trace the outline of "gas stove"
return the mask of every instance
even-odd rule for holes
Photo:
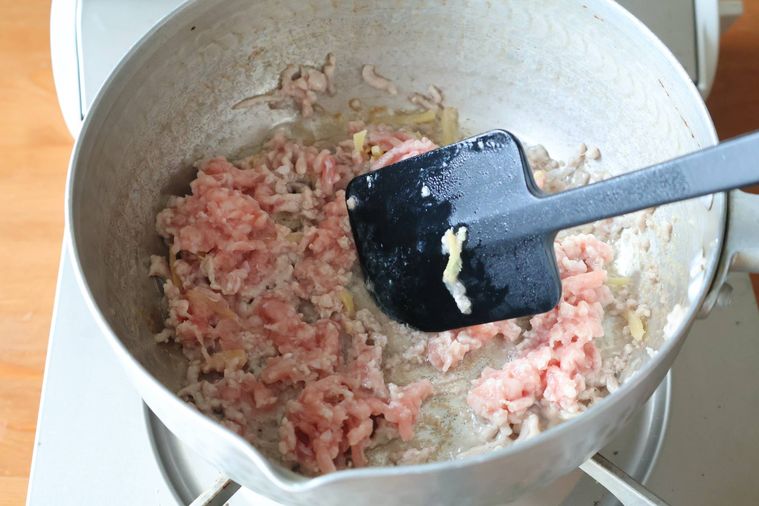
[[[213,467],[180,443],[145,406],[121,370],[88,311],[74,279],[73,266],[67,251],[62,252],[27,503],[34,505],[129,504],[187,504],[206,493],[196,504],[222,504],[236,487],[226,482]],[[759,315],[747,275],[732,277],[734,304],[714,311],[708,320],[696,322],[671,374],[620,437],[600,453],[672,504],[759,503],[752,470],[759,466],[759,430],[754,422],[759,416],[759,393],[745,386],[759,360],[759,343],[755,337]],[[103,81],[132,44],[183,0],[54,0],[52,14],[52,48],[55,79],[64,116],[74,135]],[[720,14],[739,13],[741,2],[675,0],[656,2],[627,0],[622,3],[647,22],[669,45],[704,94],[710,89]],[[521,505],[616,504],[615,497],[579,470],[514,503]],[[229,505],[275,504],[244,488],[229,498]],[[596,459],[582,467],[596,477],[605,464]]]

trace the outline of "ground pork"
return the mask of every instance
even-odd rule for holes
[[[155,336],[157,343],[179,342],[188,361],[187,380],[180,395],[273,458],[302,473],[314,475],[351,467],[418,462],[461,456],[531,437],[550,425],[550,419],[573,417],[615,385],[626,356],[601,357],[596,341],[604,335],[604,311],[647,314],[625,297],[627,285],[613,297],[606,278],[613,249],[592,235],[561,233],[555,247],[564,292],[560,304],[549,312],[526,319],[496,322],[427,335],[386,319],[364,292],[347,214],[344,188],[353,177],[435,149],[433,140],[405,128],[348,121],[346,139],[330,143],[305,143],[283,130],[275,131],[257,154],[233,163],[222,157],[200,161],[188,195],[171,198],[156,219],[156,230],[167,242],[168,256],[151,255],[149,274],[160,279],[167,308],[164,326]],[[330,54],[322,69],[293,65],[283,71],[277,90],[242,101],[237,109],[265,103],[275,107],[292,100],[306,117],[313,113],[317,94],[334,92],[335,59]],[[544,148],[535,145],[526,150],[539,188],[551,192],[591,181],[584,169],[587,147],[568,166],[552,160]],[[428,95],[414,94],[413,101],[428,111],[388,117],[417,124],[437,120],[424,131],[437,131],[444,144],[458,138],[455,109],[442,106],[442,92],[431,86]],[[367,67],[363,75],[369,84],[391,91],[389,82]]]
[[[246,109],[262,104],[266,104],[273,108],[282,107],[288,100],[297,105],[303,117],[310,117],[314,112],[314,107],[318,99],[318,95],[326,93],[331,95],[335,93],[334,78],[336,63],[334,55],[330,53],[326,58],[325,62],[321,69],[305,65],[288,65],[280,74],[278,87],[270,92],[245,98],[234,105],[232,109]]]
[[[439,370],[445,372],[462,361],[467,352],[478,349],[497,336],[501,336],[511,342],[515,342],[523,331],[512,319],[504,321],[488,323],[451,331],[442,332],[428,339],[427,348],[427,358],[432,365]]]
[[[385,383],[382,367],[384,338],[370,312],[354,310],[349,289],[356,271],[356,253],[348,223],[344,187],[353,176],[437,147],[427,139],[380,127],[369,127],[365,145],[358,152],[345,142],[330,150],[297,143],[282,132],[275,133],[260,153],[235,165],[220,157],[201,162],[189,195],[171,199],[167,208],[157,215],[156,228],[171,246],[168,261],[153,256],[150,274],[161,278],[170,313],[159,339],[179,341],[190,361],[193,379],[182,393],[208,414],[220,415],[229,426],[256,443],[256,416],[265,411],[281,413],[279,428],[281,457],[311,475],[365,464],[364,447],[370,442],[378,416],[393,426],[402,440],[413,438],[413,430],[422,402],[433,393],[428,381],[418,381],[402,386]],[[363,125],[350,126],[355,131]]]
[[[588,387],[587,379],[600,369],[601,358],[593,340],[603,336],[603,307],[613,301],[610,289],[605,285],[606,275],[604,267],[612,258],[612,248],[590,235],[578,235],[565,238],[555,244],[563,291],[560,303],[552,311],[532,317],[518,356],[498,369],[486,368],[467,395],[467,404],[480,416],[500,425],[521,425],[530,408],[544,401],[555,411],[565,416],[575,414],[585,408],[581,401],[583,391]]]

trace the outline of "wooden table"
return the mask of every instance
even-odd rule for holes
[[[3,160],[0,165],[0,264],[4,268],[0,283],[0,505],[22,504],[25,498],[39,399],[63,228],[63,192],[66,169],[72,141],[59,112],[50,69],[49,42],[49,2],[42,0],[0,0],[0,150]]]
[[[0,0],[0,134],[0,151],[3,155],[0,171],[0,264],[3,270],[0,286],[0,506],[22,504],[25,498],[60,250],[63,222],[63,191],[66,168],[72,142],[59,113],[49,62],[49,3],[45,0]],[[746,12],[722,39],[720,62],[714,89],[708,103],[721,137],[727,138],[759,127],[759,0],[744,0]]]

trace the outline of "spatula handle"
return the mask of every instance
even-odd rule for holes
[[[703,150],[643,169],[627,173],[607,180],[541,198],[533,210],[527,211],[542,224],[543,232],[556,231],[602,219],[691,198],[759,183],[759,132],[754,132]]]

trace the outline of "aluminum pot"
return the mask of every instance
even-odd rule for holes
[[[231,108],[239,99],[274,88],[279,71],[288,63],[320,64],[329,50],[338,57],[337,94],[326,106],[343,108],[348,96],[382,101],[391,106],[406,105],[403,97],[381,97],[360,83],[360,65],[372,62],[404,91],[422,90],[432,82],[444,90],[448,103],[458,107],[465,132],[507,128],[528,141],[541,141],[559,158],[582,142],[602,147],[605,169],[620,173],[716,143],[715,130],[699,94],[671,53],[636,19],[610,0],[417,1],[327,0],[197,0],[186,3],[143,38],[114,71],[90,110],[72,156],[67,189],[66,219],[79,280],[89,306],[118,359],[148,405],[179,438],[243,486],[287,504],[487,504],[505,502],[573,470],[613,438],[657,387],[672,363],[695,316],[717,301],[725,274],[731,266],[746,270],[759,268],[759,204],[742,193],[722,194],[660,208],[653,217],[674,224],[671,241],[651,246],[660,274],[658,301],[649,322],[650,346],[659,350],[614,393],[575,418],[526,441],[489,453],[454,461],[411,466],[346,470],[315,478],[304,478],[267,461],[250,445],[175,396],[185,374],[181,353],[155,345],[151,336],[160,329],[159,294],[147,274],[148,255],[164,251],[153,222],[169,195],[184,193],[193,174],[192,161],[215,154],[232,155],[261,141],[272,125],[292,118],[293,111],[263,108],[240,112]],[[668,339],[662,329],[675,303],[685,308],[679,318],[670,317]]]

